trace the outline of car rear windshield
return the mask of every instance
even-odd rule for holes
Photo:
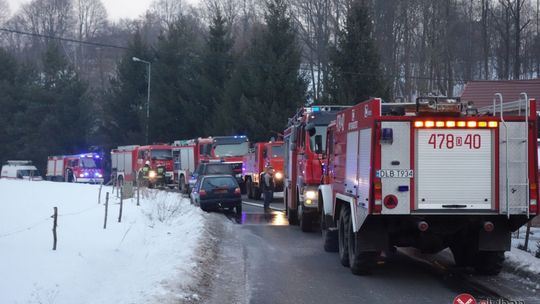
[[[207,164],[206,167],[205,173],[206,175],[219,174],[233,174],[232,167],[228,164]]]
[[[204,179],[203,183],[202,188],[209,190],[216,188],[234,188],[238,187],[237,183],[234,178],[227,176],[224,176],[220,177],[208,177]]]

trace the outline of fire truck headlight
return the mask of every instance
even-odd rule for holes
[[[95,173],[95,177],[101,178],[102,176],[102,174],[100,173]]]
[[[84,176],[87,177],[89,176],[89,173],[88,172],[84,172]]]
[[[84,178],[84,173],[83,175],[82,173],[78,176],[82,178],[83,176]]]
[[[279,180],[281,180],[283,178],[283,174],[281,172],[277,172],[275,175],[275,178]]]
[[[237,178],[241,178],[242,176],[242,174],[240,173],[238,173],[234,176]]]
[[[305,192],[305,197],[310,200],[314,200],[316,197],[316,192],[312,190],[310,190]]]
[[[149,172],[149,178],[155,178],[157,175],[156,171],[152,170],[150,171]]]

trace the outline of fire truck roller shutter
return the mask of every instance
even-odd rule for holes
[[[411,144],[410,132],[411,122],[382,122],[381,129],[392,129],[393,140],[381,142],[381,170],[392,171],[394,172],[404,170],[408,171],[412,169],[410,165],[410,142]],[[381,177],[382,191],[382,196],[383,200],[387,198],[395,200],[390,195],[397,197],[397,205],[393,208],[388,208],[383,204],[381,214],[410,214],[410,197],[411,177]]]
[[[492,139],[493,130],[473,128],[461,129],[449,129],[427,128],[416,130],[416,168],[415,172],[416,201],[418,209],[431,210],[450,210],[457,212],[464,209],[487,210],[492,209],[493,195],[493,170],[494,149]]]

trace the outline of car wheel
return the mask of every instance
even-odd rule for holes
[[[236,215],[238,216],[241,216],[242,212],[242,203],[240,203],[235,207],[236,211]]]

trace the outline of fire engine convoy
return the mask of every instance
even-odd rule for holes
[[[243,156],[249,152],[249,139],[245,136],[217,136],[215,137],[202,138],[187,140],[176,140],[173,144],[173,153],[175,174],[179,182],[179,187],[183,192],[187,192],[196,182],[192,178],[192,174],[201,162],[218,161],[225,163],[230,163],[237,178],[241,177],[242,171]],[[245,188],[242,182],[240,185],[241,189]]]
[[[261,175],[267,165],[271,165],[275,172],[274,176],[275,184],[275,191],[279,192],[283,191],[283,165],[284,145],[284,141],[272,141],[268,142],[255,143],[253,149],[243,157],[243,176],[246,186],[246,191],[248,198],[260,200],[262,192],[260,182]]]
[[[146,184],[150,187],[159,186],[175,187],[175,183],[173,169],[172,146],[165,144],[155,144],[144,146],[133,145],[127,146],[121,146],[111,151],[112,173],[112,178],[116,179],[119,184],[127,182]],[[145,166],[149,167],[147,173],[143,169]]]
[[[381,103],[381,99],[372,99],[340,112],[329,127],[326,142],[324,182],[318,189],[318,202],[322,207],[321,218],[325,251],[338,251],[340,262],[355,274],[367,274],[375,264],[380,252],[401,246],[412,246],[429,253],[436,253],[450,246],[457,265],[474,267],[479,274],[497,274],[501,269],[505,251],[510,250],[511,233],[538,214],[537,127],[536,102],[523,94],[520,101],[503,103],[502,96],[498,93],[492,107],[476,110],[471,105],[463,106],[459,99],[436,97],[418,98],[415,103]]]
[[[48,158],[46,174],[46,179],[52,181],[60,181],[82,183],[103,183],[103,170],[101,166],[101,156],[97,153],[86,153],[84,154],[53,156],[49,156]]]

